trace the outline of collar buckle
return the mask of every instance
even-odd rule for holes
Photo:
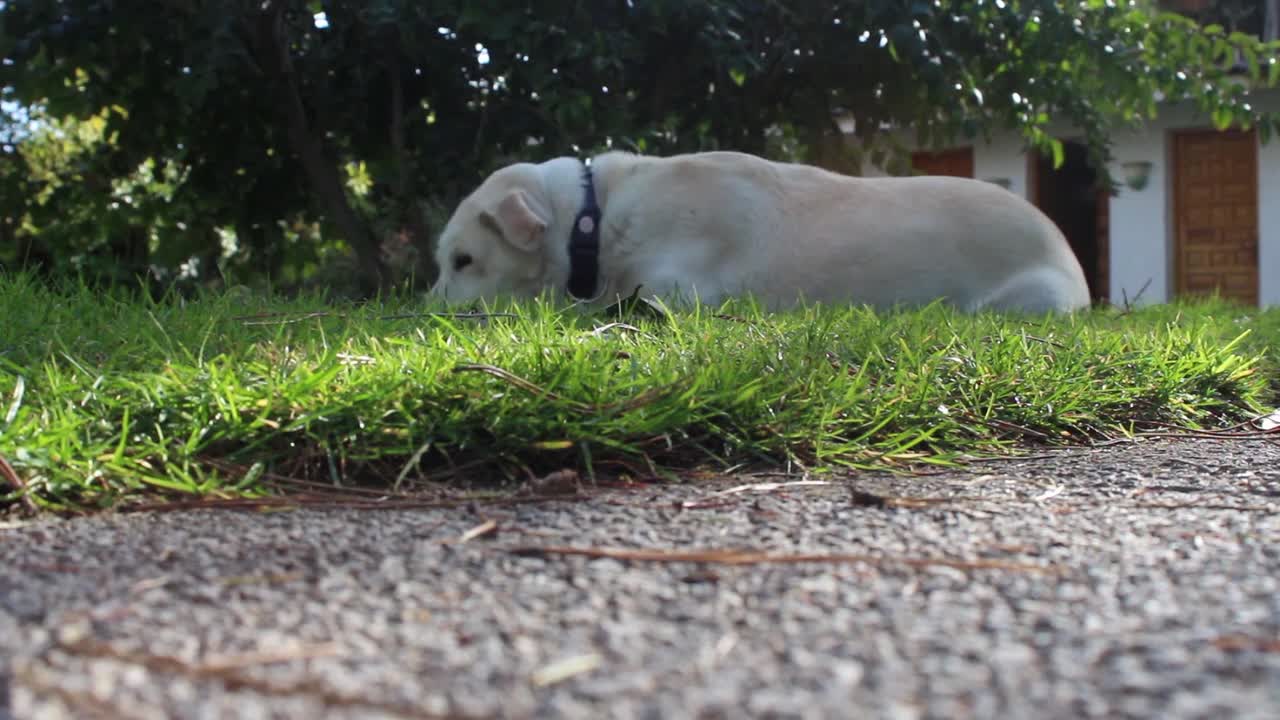
[[[572,297],[583,300],[595,299],[598,288],[601,212],[595,194],[592,170],[589,161],[584,163],[583,178],[584,192],[582,206],[575,218],[570,236],[568,249],[570,268],[567,290]]]

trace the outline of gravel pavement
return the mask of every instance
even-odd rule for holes
[[[694,484],[586,488],[578,496],[550,501],[389,510],[321,509],[139,512],[0,523],[0,718],[378,718],[419,717],[600,718],[1280,718],[1280,442],[1169,439],[975,465],[960,473],[903,478],[857,473],[825,483],[730,491],[746,483],[793,483],[797,478],[751,476]],[[641,551],[623,558],[571,554]]]

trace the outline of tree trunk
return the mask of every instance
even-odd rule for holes
[[[315,127],[308,116],[290,54],[284,16],[284,2],[269,3],[257,16],[251,27],[252,46],[258,62],[280,99],[284,112],[290,146],[300,163],[321,209],[347,241],[355,255],[359,274],[357,282],[362,292],[371,295],[389,286],[389,276],[382,261],[378,242],[365,221],[354,209],[348,199],[342,174],[336,161],[325,148],[322,129]]]
[[[823,99],[815,101],[805,126],[806,143],[808,147],[809,162],[825,169],[844,174],[856,175],[861,174],[861,168],[855,166],[854,157],[848,146],[849,141],[837,123],[829,103]]]
[[[417,255],[413,271],[415,287],[420,281],[430,287],[438,274],[432,255],[432,241],[420,208],[416,200],[410,167],[410,157],[406,135],[404,86],[401,68],[401,41],[399,27],[389,26],[384,29],[385,64],[390,90],[390,117],[388,130],[390,143],[393,152],[394,172],[393,194],[402,232],[406,232]]]
[[[39,276],[47,278],[52,276],[55,268],[54,257],[39,240],[28,235],[17,236],[15,224],[0,220],[0,247],[14,247],[13,265],[14,269],[31,272]]]

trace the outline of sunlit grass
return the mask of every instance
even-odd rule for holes
[[[53,292],[25,276],[0,276],[0,450],[36,500],[47,505],[102,505],[126,496],[164,491],[201,494],[261,492],[280,475],[329,483],[390,487],[437,481],[519,478],[565,466],[590,474],[652,475],[701,465],[724,469],[740,463],[877,467],[952,460],[963,454],[1003,451],[1009,443],[1064,443],[1120,434],[1164,423],[1188,427],[1223,426],[1257,413],[1273,404],[1280,312],[1257,313],[1214,302],[1160,307],[1125,313],[1106,309],[1055,319],[963,315],[939,306],[900,314],[818,307],[770,316],[745,303],[658,316],[631,315],[622,319],[539,303],[495,307],[484,317],[433,315],[440,307],[409,298],[354,305],[231,294],[156,302],[69,286]]]

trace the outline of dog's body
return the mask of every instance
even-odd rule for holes
[[[953,177],[854,178],[803,165],[778,163],[739,153],[717,152],[659,158],[612,152],[593,159],[594,187],[601,211],[598,295],[609,300],[634,293],[714,303],[747,292],[772,308],[786,307],[800,301],[865,304],[881,307],[924,304],[940,298],[967,311],[988,308],[1036,312],[1077,310],[1090,302],[1082,268],[1058,228],[1032,204],[990,183]],[[549,287],[564,288],[569,275],[568,238],[583,201],[583,165],[574,158],[558,158],[538,165],[518,164],[498,170],[462,203],[442,233],[437,251],[441,275],[432,292],[460,302],[500,294],[533,295]]]

